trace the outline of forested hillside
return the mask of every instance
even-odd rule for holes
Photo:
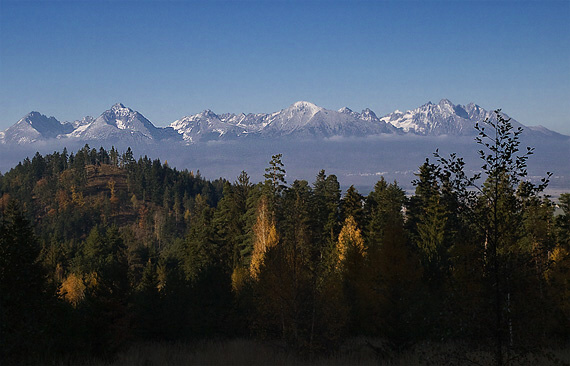
[[[342,193],[337,177],[320,170],[312,182],[301,180],[288,182],[280,153],[271,158],[262,183],[253,184],[245,171],[233,181],[204,179],[198,172],[179,171],[158,160],[141,157],[137,161],[130,150],[123,152],[85,147],[75,153],[61,152],[26,159],[0,178],[0,356],[7,362],[41,359],[48,363],[63,357],[108,357],[134,341],[247,337],[281,340],[294,349],[309,353],[329,353],[350,336],[378,337],[386,340],[384,353],[398,353],[424,341],[459,342],[491,349],[498,364],[506,363],[512,354],[522,355],[570,339],[570,194],[563,194],[558,201],[563,213],[555,215],[555,204],[541,193],[548,182],[548,175],[539,186],[525,181],[526,163],[533,150],[519,152],[519,132],[497,114],[498,121],[479,128],[483,176],[466,177],[461,158],[440,156],[419,166],[414,195],[408,198],[396,182],[379,181],[366,197],[352,187]]]

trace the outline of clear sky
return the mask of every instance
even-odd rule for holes
[[[97,116],[118,101],[140,112],[158,126],[164,126],[181,117],[209,109],[215,112],[273,112],[305,99],[330,110],[346,106],[357,111],[369,107],[380,116],[397,109],[404,110],[446,98],[457,104],[473,102],[487,109],[499,108],[526,125],[541,125],[570,135],[570,1],[257,1],[19,1],[0,0],[0,130],[7,128],[33,109],[63,121],[72,121],[87,115]]]

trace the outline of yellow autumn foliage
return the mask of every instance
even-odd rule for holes
[[[245,284],[249,276],[248,270],[246,268],[240,267],[236,267],[233,271],[231,277],[232,289],[235,293],[239,293]]]
[[[567,250],[562,247],[558,245],[549,253],[549,259],[553,265],[546,271],[546,275],[547,279],[551,279],[557,275],[555,269],[558,269],[558,267],[570,267],[570,254]]]
[[[358,229],[355,219],[350,215],[345,221],[340,233],[336,247],[337,258],[336,265],[337,270],[341,270],[342,265],[346,258],[348,250],[352,247],[360,254],[364,257],[366,254],[366,249],[360,228]]]
[[[115,191],[116,182],[111,178],[108,182],[108,187],[110,191],[110,201],[113,205],[114,204],[118,203],[119,199],[116,196],[116,189]]]
[[[59,296],[69,303],[74,307],[75,307],[84,299],[85,295],[86,286],[80,276],[74,274],[70,274],[62,283],[58,292]]]
[[[570,316],[570,253],[564,248],[559,245],[552,250],[549,257],[551,264],[545,275],[559,303],[560,307],[566,316]]]
[[[60,209],[66,209],[70,202],[68,197],[68,193],[65,190],[61,189],[57,191],[56,196],[56,201]]]
[[[88,287],[91,288],[95,288],[99,286],[99,276],[97,272],[91,272],[90,274],[86,276],[85,281]]]
[[[72,197],[72,202],[77,205],[77,206],[82,207],[85,205],[85,200],[82,192],[77,192],[76,188],[73,184],[71,187]]]
[[[257,280],[262,265],[263,265],[265,254],[269,248],[274,247],[278,242],[278,236],[271,212],[269,210],[267,199],[263,197],[258,207],[257,214],[257,221],[253,227],[254,237],[254,242],[251,262],[250,265],[250,274],[253,279]]]

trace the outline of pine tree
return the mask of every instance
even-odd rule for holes
[[[127,169],[131,169],[132,165],[136,163],[131,147],[128,147],[126,151],[121,157],[121,167],[126,167]]]
[[[134,295],[135,317],[137,331],[141,337],[149,339],[157,338],[160,335],[163,324],[161,324],[162,300],[159,291],[159,283],[157,269],[156,265],[149,259],[144,268],[141,280],[137,287]]]
[[[286,188],[286,182],[285,178],[286,172],[284,168],[284,165],[281,160],[283,154],[278,154],[274,155],[269,163],[270,165],[267,169],[266,167],[264,176],[265,180],[265,184],[269,189],[269,193],[272,195],[280,195],[282,191]]]
[[[113,145],[109,153],[110,164],[114,166],[118,166],[119,160],[118,152]]]
[[[196,198],[188,233],[185,240],[185,246],[183,256],[184,270],[186,275],[186,279],[192,282],[197,281],[203,272],[207,271],[208,267],[213,265],[219,253],[219,249],[214,239],[214,234],[212,224],[212,216],[213,212],[207,203],[205,198],[198,194]]]
[[[322,256],[326,261],[330,256],[337,240],[340,229],[340,212],[341,192],[339,184],[335,175],[326,176],[324,170],[321,170],[317,176],[315,183],[313,185],[313,206],[314,214],[312,220],[312,225],[316,242]]]
[[[426,161],[419,167],[419,171],[416,175],[417,179],[412,180],[412,183],[415,187],[415,194],[408,200],[406,208],[406,227],[410,235],[411,242],[417,242],[417,225],[421,218],[423,212],[428,205],[433,196],[441,196],[441,189],[438,182],[439,172],[438,168],[435,164],[431,164],[427,158]]]
[[[221,250],[222,260],[228,267],[228,271],[232,271],[239,263],[239,237],[241,233],[242,226],[240,225],[239,218],[240,214],[238,211],[233,187],[229,182],[225,182],[224,186],[223,195],[214,213],[213,222],[216,238]]]
[[[357,191],[352,184],[348,189],[345,195],[341,201],[341,210],[340,215],[343,223],[348,217],[353,217],[359,228],[363,228],[365,224],[364,221],[363,198],[361,194]]]
[[[387,184],[383,177],[376,184],[373,192],[370,193],[366,200],[366,208],[368,212],[369,219],[368,228],[368,237],[370,245],[376,247],[380,247],[386,230],[395,225],[401,225],[403,222],[402,210],[406,201],[405,193],[395,182],[391,184]]]
[[[428,283],[432,286],[440,286],[444,284],[449,270],[449,244],[446,240],[450,229],[448,226],[448,213],[438,197],[434,195],[430,197],[422,211],[419,222],[417,224],[417,239],[416,243],[421,255]]]
[[[48,319],[51,297],[43,268],[37,260],[41,249],[29,223],[15,201],[10,201],[0,214],[0,344],[0,360],[9,363],[15,362],[19,363],[38,355],[46,345],[47,339],[43,337],[49,326]]]

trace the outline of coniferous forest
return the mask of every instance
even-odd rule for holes
[[[136,342],[190,342],[208,339],[250,339],[275,342],[307,358],[335,353],[348,338],[363,337],[367,346],[387,363],[420,344],[453,344],[456,351],[441,349],[447,364],[467,364],[467,350],[481,350],[490,355],[493,365],[520,364],[529,355],[541,355],[554,363],[558,361],[548,350],[567,346],[570,338],[570,194],[561,195],[557,205],[542,193],[548,184],[549,172],[539,184],[527,181],[526,164],[534,150],[519,145],[520,132],[497,113],[498,121],[475,127],[480,131],[473,148],[480,150],[481,174],[470,176],[461,157],[436,153],[419,166],[413,195],[407,196],[397,183],[380,179],[367,196],[352,187],[342,193],[337,177],[321,170],[311,182],[303,180],[287,181],[285,159],[279,153],[271,157],[261,183],[253,184],[246,171],[234,180],[207,180],[197,172],[176,170],[157,159],[135,158],[132,151],[93,149],[87,145],[77,152],[56,152],[27,159],[0,177],[0,355],[2,364],[78,362],[92,358],[109,361]],[[440,364],[438,359],[426,357],[425,363]]]

